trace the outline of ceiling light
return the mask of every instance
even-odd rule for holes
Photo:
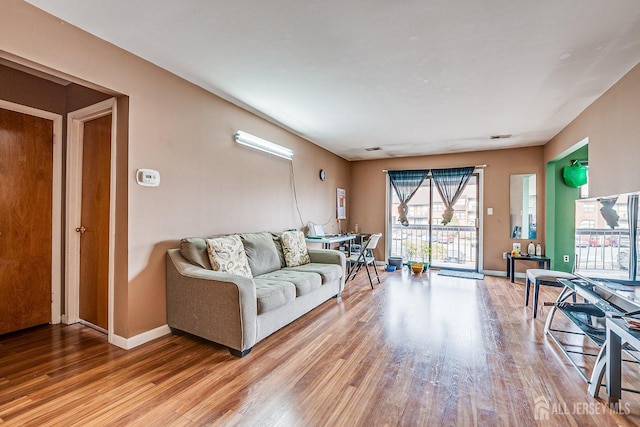
[[[274,143],[242,131],[238,130],[234,136],[235,141],[240,144],[274,155],[290,160],[293,160],[293,150]]]

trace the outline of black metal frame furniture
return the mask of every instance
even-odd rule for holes
[[[608,366],[607,362],[608,340],[611,336],[604,323],[612,320],[607,318],[623,316],[640,308],[639,302],[633,301],[619,292],[624,286],[610,282],[599,282],[576,274],[577,278],[572,280],[562,279],[557,279],[564,287],[548,314],[544,330],[545,334],[551,338],[588,385],[588,391],[591,396],[598,397],[605,371],[611,369],[619,373],[620,365],[615,358],[616,366]],[[570,308],[564,308],[559,304],[576,295],[601,310],[606,316],[597,319],[587,313],[575,311]],[[557,333],[583,335],[600,348],[597,355],[567,348],[576,346],[564,341]],[[576,328],[564,329],[551,328],[554,317],[558,312],[563,314]],[[630,357],[619,361],[638,363],[640,359],[639,351],[630,345],[620,347]],[[592,366],[591,375],[587,377],[587,369],[585,357],[594,357],[595,361]],[[613,402],[619,397],[617,379],[613,378],[614,391],[610,397]],[[625,391],[640,393],[638,389],[620,388]],[[577,362],[571,355],[576,353],[582,357]],[[612,350],[620,351],[616,342]],[[615,299],[616,304],[611,303],[610,299]],[[608,391],[611,391],[611,386],[607,385]]]
[[[374,289],[372,277],[369,269],[369,265],[373,264],[375,274],[379,284],[381,283],[375,264],[376,260],[373,251],[377,245],[378,241],[381,237],[383,233],[379,233],[375,234],[372,234],[366,242],[359,253],[350,256],[347,261],[350,265],[346,280],[353,279],[361,269],[364,264],[372,290]]]
[[[525,306],[528,306],[529,296],[531,284],[534,283],[533,315],[533,319],[537,317],[537,311],[539,296],[539,289],[541,285],[557,287],[564,287],[564,285],[556,280],[560,278],[571,280],[577,277],[572,274],[564,272],[544,269],[527,269],[526,276],[525,301]]]
[[[515,262],[519,260],[524,261],[533,261],[538,262],[538,267],[541,269],[551,269],[551,259],[547,257],[541,256],[523,256],[521,255],[515,256],[509,253],[507,255],[507,277],[509,277],[511,283],[514,283],[515,277]]]
[[[631,330],[627,327],[622,319],[607,318],[606,321],[606,346],[605,350],[606,358],[604,362],[606,366],[606,377],[607,379],[606,388],[609,404],[617,404],[621,398],[621,390],[630,391],[622,387],[622,354],[624,350],[628,350],[629,346],[636,348],[640,348],[640,332]],[[596,371],[598,375],[597,381],[598,385],[601,383],[604,373],[602,369]],[[590,392],[594,397],[598,397],[599,387],[590,387]]]

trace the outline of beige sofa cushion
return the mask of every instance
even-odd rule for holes
[[[262,275],[258,278],[256,278],[256,283],[258,281],[281,282],[289,282],[294,284],[296,291],[296,296],[300,296],[305,295],[319,289],[322,284],[322,280],[319,274],[307,272],[297,271],[290,269],[282,269]]]
[[[207,248],[210,262],[213,268],[213,270],[242,276],[250,278],[253,277],[241,239],[237,234],[210,239],[206,239]]]
[[[305,264],[310,263],[310,258],[307,249],[304,234],[300,231],[287,231],[282,233],[281,237],[285,260],[287,267],[293,267]]]
[[[257,303],[257,315],[265,313],[276,309],[294,301],[296,297],[296,289],[293,283],[288,282],[262,279],[254,279],[255,280]]]
[[[260,233],[244,233],[240,235],[251,270],[254,277],[280,269],[281,267],[280,261],[274,241],[270,232],[264,232]]]
[[[340,279],[344,273],[343,269],[340,265],[332,264],[310,263],[299,266],[284,269],[287,270],[303,272],[310,272],[319,274],[321,276],[323,284],[336,280]]]

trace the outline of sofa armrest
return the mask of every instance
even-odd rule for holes
[[[346,258],[343,252],[335,250],[327,249],[308,249],[309,256],[312,263],[333,264],[341,265],[344,268],[346,268]]]
[[[344,288],[347,273],[346,272],[346,258],[345,254],[341,251],[328,249],[308,249],[309,256],[312,263],[331,264],[336,264],[341,266],[343,272],[339,285],[338,294],[339,296]]]
[[[180,253],[178,249],[172,249],[167,251],[167,322],[169,326],[221,344],[241,352],[248,350],[255,344],[257,333],[257,302],[255,285],[252,279],[236,275],[207,270],[189,263]]]

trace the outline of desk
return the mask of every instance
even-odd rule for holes
[[[339,235],[341,236],[326,237],[316,238],[308,237],[304,240],[308,243],[321,243],[324,249],[330,249],[332,244],[346,242],[348,247],[348,252],[347,256],[350,256],[351,252],[351,245],[356,238],[356,235]]]
[[[537,262],[540,269],[551,269],[551,259],[547,257],[541,256],[514,256],[510,254],[507,254],[507,275],[510,279],[511,283],[515,282],[514,281],[515,275],[515,261],[519,260],[528,261],[533,261]]]
[[[606,377],[607,379],[606,388],[609,404],[617,403],[621,398],[621,375],[622,353],[622,345],[627,342],[636,349],[640,348],[640,332],[629,330],[622,319],[607,318],[606,321]]]

